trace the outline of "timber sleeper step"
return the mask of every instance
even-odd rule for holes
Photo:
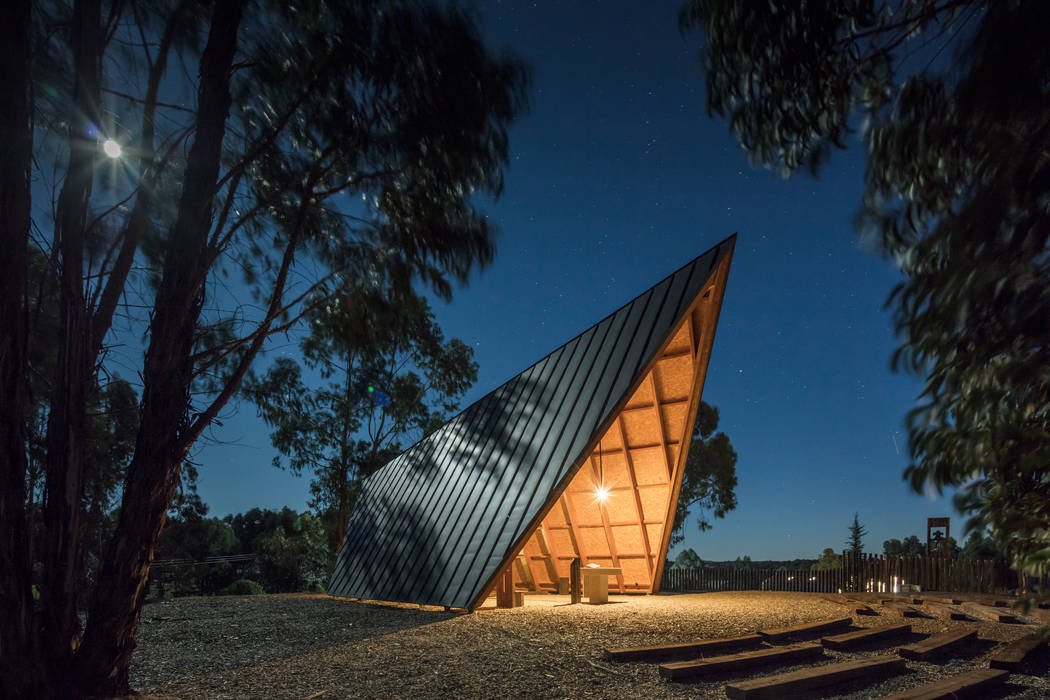
[[[719,652],[760,646],[764,640],[758,633],[737,637],[705,640],[649,646],[607,649],[605,653],[605,659],[613,661],[652,661],[688,657],[697,657]]]
[[[1036,632],[1018,639],[996,650],[991,657],[989,662],[990,668],[1018,672],[1022,670],[1028,657],[1047,643],[1040,633]]]
[[[990,621],[1011,624],[1023,623],[1016,615],[1005,612],[1002,607],[989,606],[978,603],[967,602],[962,604],[963,609],[974,616]]]
[[[910,624],[873,627],[822,638],[821,642],[824,647],[835,650],[849,650],[863,645],[870,642],[910,634],[912,630]]]
[[[990,689],[1003,683],[1009,675],[1008,671],[996,669],[979,669],[953,676],[887,696],[882,700],[949,700],[984,697]]]
[[[820,666],[733,683],[726,686],[726,695],[733,700],[776,699],[792,694],[815,690],[849,681],[868,680],[874,682],[906,671],[905,660],[888,655],[884,655],[846,662]]]
[[[849,627],[852,623],[852,617],[845,617],[802,624],[794,626],[767,630],[761,630],[757,633],[767,641],[772,642],[785,640],[791,637],[806,634],[830,631]]]
[[[683,661],[664,664],[659,667],[660,675],[668,680],[677,681],[777,664],[786,665],[811,661],[824,657],[824,648],[818,644],[808,644],[791,647],[782,647],[752,651],[691,661]]]
[[[966,646],[972,647],[977,638],[977,630],[963,630],[961,631],[952,631],[932,636],[919,642],[898,648],[898,653],[905,658],[913,660],[924,660],[933,656],[955,652]]]

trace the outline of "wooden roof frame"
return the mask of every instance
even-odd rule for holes
[[[537,514],[524,533],[509,549],[506,559],[467,609],[472,611],[491,595],[497,581],[507,566],[517,560],[525,544],[542,526],[545,519],[552,509],[565,504],[564,496],[569,485],[583,467],[591,462],[595,451],[603,437],[614,424],[622,422],[622,415],[630,399],[644,382],[653,382],[653,370],[663,357],[665,351],[682,325],[691,323],[696,314],[702,323],[695,364],[696,377],[693,383],[685,425],[686,429],[674,465],[669,465],[672,471],[670,495],[662,530],[662,538],[658,550],[651,554],[647,552],[647,563],[654,557],[650,593],[658,593],[667,555],[677,503],[682,485],[693,425],[698,411],[717,325],[725,292],[732,255],[731,250],[719,264],[709,281],[681,316],[672,332],[666,337],[653,357],[615,407],[610,416],[598,429],[584,451],[583,455],[552,492],[546,506]],[[630,456],[625,456],[633,481],[634,471]],[[617,567],[618,554],[613,549],[611,557]],[[633,484],[634,495],[637,499],[637,484]],[[657,400],[654,406],[658,412],[661,405]],[[643,542],[648,550],[648,539],[643,537]],[[625,444],[624,452],[630,454]]]

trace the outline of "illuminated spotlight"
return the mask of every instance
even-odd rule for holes
[[[599,503],[603,503],[607,501],[610,495],[610,491],[608,487],[604,485],[597,486],[595,492],[595,500]]]
[[[103,142],[102,147],[104,152],[110,159],[116,159],[120,157],[122,153],[122,149],[119,143],[112,139],[107,139]]]

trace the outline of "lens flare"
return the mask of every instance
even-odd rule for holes
[[[610,495],[610,491],[608,487],[603,484],[595,488],[595,500],[599,503],[605,503],[608,499]]]
[[[103,142],[102,147],[104,152],[110,159],[116,159],[120,157],[122,152],[122,149],[119,143],[112,139],[107,139]]]

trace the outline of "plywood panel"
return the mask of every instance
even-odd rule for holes
[[[537,540],[537,536],[535,533],[529,537],[523,549],[523,553],[527,556],[539,555],[542,553]]]
[[[606,432],[602,437],[595,449],[595,455],[598,451],[599,446],[603,452],[609,453],[622,448],[623,445],[622,438],[618,424],[614,422],[612,426]]]
[[[625,411],[622,416],[626,432],[628,446],[648,445],[660,442],[660,427],[655,410],[638,409],[631,411]]]
[[[612,526],[612,531],[617,553],[621,556],[633,554],[644,554],[645,548],[642,531],[639,525],[627,525],[623,526]]]
[[[693,361],[689,355],[660,360],[655,370],[655,377],[658,395],[661,401],[676,399],[689,399],[694,378]]]
[[[677,403],[661,406],[661,413],[664,423],[665,435],[671,438],[684,437],[685,425],[687,418],[687,412],[689,407],[687,403]]]
[[[635,585],[648,586],[651,584],[649,570],[644,558],[624,558],[620,557],[620,566],[624,583],[629,586]]]
[[[566,495],[570,499],[571,509],[571,516],[574,522],[572,523],[578,527],[586,525],[601,525],[602,521],[599,507],[592,491],[588,492],[575,493]]]
[[[676,333],[674,337],[666,348],[663,354],[677,354],[683,352],[688,352],[691,350],[690,343],[690,335],[687,323],[683,323]]]
[[[593,561],[595,557],[609,557],[611,554],[608,541],[605,534],[604,528],[598,527],[581,527],[577,530],[581,543],[583,554],[587,557],[588,562]]]
[[[663,532],[663,523],[658,524],[647,524],[645,528],[649,541],[651,551],[658,551],[660,546]],[[654,555],[654,560],[656,556]]]
[[[562,556],[571,554],[575,557],[578,553],[575,550],[569,531],[565,529],[552,529],[549,531],[552,540],[552,544],[555,550]]]
[[[666,483],[668,479],[667,469],[662,452],[664,448],[660,447],[631,450],[631,458],[634,465],[636,478],[639,486]]]
[[[627,469],[626,460],[623,452],[603,456],[600,462],[600,471],[606,487],[613,489],[629,487],[631,485]],[[597,470],[599,467],[599,461],[596,455],[591,462]]]
[[[644,517],[646,521],[662,520],[666,517],[667,502],[669,495],[668,486],[651,486],[649,487],[639,487],[639,494],[642,505]]]
[[[567,525],[561,506],[555,505],[555,507],[551,508],[543,522],[546,527],[563,527]]]
[[[635,501],[634,495],[630,489],[611,492],[610,497],[605,505],[606,511],[611,523],[616,523],[637,522],[640,518]]]
[[[652,405],[655,401],[655,396],[653,392],[649,381],[645,379],[626,404],[626,408],[630,408],[642,405]]]

